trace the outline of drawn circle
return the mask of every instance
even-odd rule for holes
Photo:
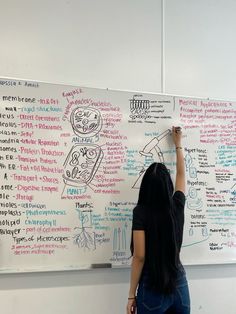
[[[194,187],[190,187],[189,190],[189,196],[194,199],[195,198],[197,197],[197,192],[195,188]]]
[[[101,115],[99,111],[93,108],[89,107],[77,107],[76,109],[72,111],[70,118],[70,119],[74,133],[78,136],[83,138],[95,136],[101,129],[102,125],[102,120]]]
[[[89,120],[87,119],[83,119],[82,122],[84,125],[88,124],[89,122]]]
[[[86,163],[82,163],[81,166],[82,169],[86,169],[88,166],[88,164]]]
[[[72,177],[73,179],[77,176],[79,168],[78,170],[78,167],[74,167],[72,171]]]
[[[97,153],[95,149],[88,149],[88,150],[86,154],[87,158],[89,159],[93,159],[97,157]]]
[[[66,170],[66,176],[69,178],[71,175],[69,170]]]
[[[74,151],[71,156],[71,159],[69,163],[71,166],[77,166],[79,164],[79,160],[80,154],[78,151]]]

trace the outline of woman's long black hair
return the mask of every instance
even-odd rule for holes
[[[175,287],[178,272],[180,263],[179,256],[179,250],[176,238],[175,225],[172,196],[173,196],[173,184],[168,170],[164,164],[160,163],[152,163],[146,171],[143,177],[139,193],[138,204],[142,209],[146,211],[147,222],[147,226],[145,230],[145,264],[148,270],[149,280],[150,287],[162,293],[171,293]],[[131,241],[131,251],[133,255],[133,244]]]

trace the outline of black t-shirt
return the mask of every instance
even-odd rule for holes
[[[180,191],[176,191],[173,195],[173,203],[174,217],[176,233],[176,238],[178,242],[179,250],[180,250],[182,244],[183,238],[184,216],[185,197],[184,193]],[[145,208],[140,206],[136,206],[133,211],[133,217],[132,230],[144,230],[144,232],[147,228],[147,220]]]

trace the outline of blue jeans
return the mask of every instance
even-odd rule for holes
[[[146,287],[145,280],[141,280],[139,284],[137,296],[137,314],[190,314],[190,299],[188,285],[185,273],[183,273],[178,277],[175,291],[171,294],[167,295],[161,294],[149,289]]]

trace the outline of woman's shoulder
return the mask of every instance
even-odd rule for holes
[[[185,199],[185,195],[182,191],[178,190],[174,192],[173,197],[174,198],[181,198]]]
[[[174,203],[178,206],[180,206],[184,207],[186,199],[185,195],[182,191],[178,190],[179,191],[175,191],[173,195],[173,199]]]
[[[140,205],[136,205],[133,210],[133,229],[140,230],[140,229],[143,230],[145,226],[146,218],[145,211],[144,207]]]
[[[133,212],[143,212],[144,210],[143,206],[141,205],[137,205],[133,208]]]
[[[145,216],[145,210],[144,206],[140,205],[136,205],[133,210],[133,217],[145,218],[146,214]]]

